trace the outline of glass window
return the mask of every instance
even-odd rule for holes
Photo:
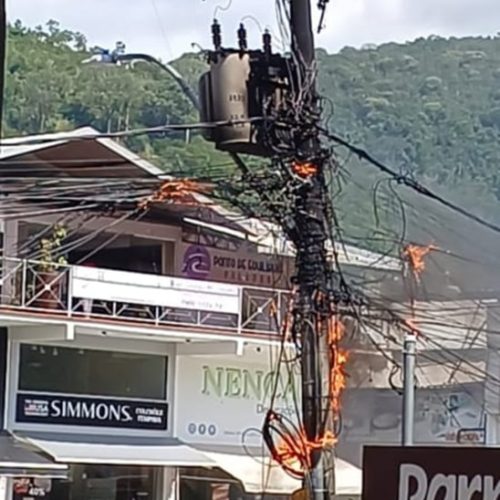
[[[131,398],[164,400],[166,395],[167,358],[163,356],[61,347],[22,344],[20,350],[19,390],[73,394],[80,394]]]
[[[53,480],[48,489],[45,485],[43,497],[47,500],[153,500],[155,488],[155,471],[152,467],[129,466],[117,466],[95,465],[90,466],[72,465],[70,473],[71,480]],[[35,486],[40,490],[39,480],[35,479],[24,480],[27,485],[19,481],[14,486],[14,500],[36,500],[28,494]]]

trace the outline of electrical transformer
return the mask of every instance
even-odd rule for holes
[[[201,76],[199,83],[200,107],[200,118],[202,122],[212,125],[203,128],[203,135],[206,140],[215,143],[216,148],[223,151],[261,156],[269,156],[273,154],[269,132],[270,128],[266,126],[266,120],[270,123],[272,117],[283,102],[289,88],[290,61],[279,55],[271,53],[271,38],[267,32],[263,37],[263,50],[247,50],[246,32],[242,24],[238,31],[239,49],[225,49],[221,47],[220,27],[215,21],[212,27],[215,49],[209,53],[208,61],[210,65],[210,70]]]
[[[248,146],[250,152],[255,142],[256,130],[249,121],[249,100],[248,85],[250,73],[250,58],[248,54],[231,53],[226,55],[222,55],[212,62],[210,70],[201,77],[200,83],[201,121],[217,124],[219,122],[243,122],[229,125],[205,129],[205,138],[216,143],[218,149],[233,152],[240,152]]]

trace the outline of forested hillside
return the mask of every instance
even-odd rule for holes
[[[328,124],[333,130],[370,150],[374,155],[406,173],[411,172],[433,185],[439,185],[453,198],[468,201],[468,206],[486,207],[500,198],[500,38],[443,39],[433,37],[402,45],[390,44],[358,50],[347,48],[334,55],[319,50],[320,85],[323,93],[330,101],[325,109],[333,108]],[[109,67],[93,68],[81,65],[89,50],[84,35],[63,30],[56,22],[49,22],[45,27],[32,30],[16,23],[10,27],[5,115],[6,133],[15,135],[67,129],[89,124],[104,132],[195,120],[195,114],[172,80],[155,68],[140,64],[133,69]],[[191,137],[187,145],[185,137],[177,135],[158,139],[134,138],[127,144],[172,172],[200,173],[211,166],[222,173],[228,161],[225,155],[216,152],[199,137]],[[189,54],[174,63],[194,85],[204,65],[202,60]]]

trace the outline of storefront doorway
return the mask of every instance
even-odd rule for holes
[[[202,468],[184,468],[179,470],[180,486],[179,491],[180,495],[179,500],[288,500],[291,495],[277,495],[265,493],[259,494],[254,494],[245,492],[242,484],[236,479],[221,469],[216,468],[212,469]]]

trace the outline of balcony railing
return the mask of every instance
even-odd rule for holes
[[[4,258],[0,260],[2,266],[0,294],[1,307],[5,310],[21,310],[33,313],[55,314],[72,318],[85,318],[149,324],[156,326],[176,326],[193,327],[198,329],[221,330],[230,333],[270,335],[279,333],[279,326],[287,311],[289,292],[278,290],[194,280],[157,275],[79,266],[61,266],[49,272],[37,261]]]

